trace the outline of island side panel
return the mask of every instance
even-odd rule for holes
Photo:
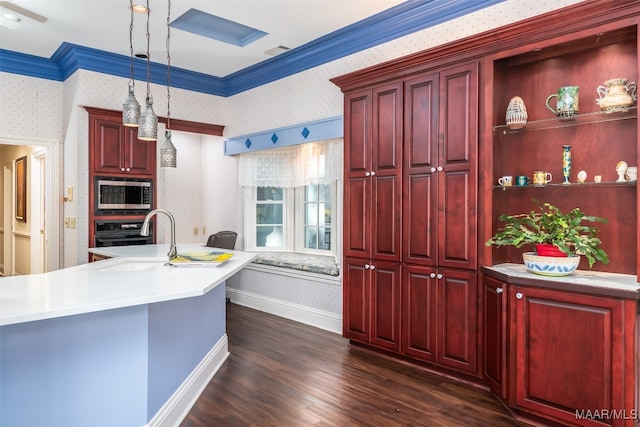
[[[106,426],[138,427],[147,423],[147,330],[148,309],[146,305],[5,326],[0,329],[0,426],[42,426],[55,427]]]
[[[185,380],[212,349],[226,335],[225,282],[222,282],[203,296],[153,304],[149,305],[149,351],[148,418],[151,419],[172,396]]]

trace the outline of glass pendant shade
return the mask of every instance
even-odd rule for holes
[[[123,125],[129,127],[138,127],[138,122],[140,114],[141,109],[140,105],[135,97],[134,91],[134,87],[130,85],[129,90],[128,96],[123,104],[123,111],[122,113]]]
[[[160,150],[161,158],[161,167],[169,167],[176,168],[177,164],[177,151],[171,140],[171,131],[166,129],[165,134],[165,140]]]
[[[138,122],[138,139],[148,141],[153,141],[157,140],[157,132],[158,118],[154,111],[152,106],[153,100],[151,96],[147,96],[144,108],[140,114]]]

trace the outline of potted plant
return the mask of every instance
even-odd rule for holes
[[[495,245],[499,247],[510,245],[519,248],[527,244],[537,246],[535,256],[556,256],[574,258],[580,255],[585,255],[591,268],[596,260],[607,264],[609,261],[606,252],[599,247],[601,241],[597,236],[599,229],[583,222],[596,222],[607,223],[606,219],[594,216],[588,216],[577,207],[567,213],[563,213],[560,209],[548,203],[541,204],[537,199],[532,199],[539,209],[527,213],[512,215],[502,215],[498,218],[506,224],[490,239],[486,242],[486,246]],[[556,253],[545,252],[546,247],[551,247]],[[575,266],[579,263],[579,258],[576,259]]]

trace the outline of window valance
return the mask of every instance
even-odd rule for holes
[[[252,152],[239,155],[238,170],[238,182],[240,186],[251,187],[279,187],[286,188],[303,186],[311,182],[329,183],[341,179],[342,172],[343,138],[333,139],[274,149]]]

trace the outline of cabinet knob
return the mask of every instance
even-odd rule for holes
[[[503,291],[504,290],[500,287],[498,287],[497,289],[496,287],[496,292],[497,294],[501,294]]]
[[[365,176],[367,176],[367,177],[371,175],[371,173],[367,171],[366,173],[365,171]]]
[[[431,172],[434,173],[436,172],[436,168],[435,167],[431,167]]]
[[[519,300],[523,298],[523,294],[519,292],[515,294],[516,299],[520,299]]]
[[[126,168],[126,171],[129,172],[130,170],[130,168]]]
[[[375,174],[375,171],[371,171],[371,176],[375,176],[376,172]]]
[[[371,268],[370,267],[370,265],[369,264],[365,264],[364,268],[367,269]]]
[[[438,275],[437,273],[437,279],[442,279],[443,277],[443,275],[439,273]]]
[[[371,264],[370,266],[370,270],[375,270],[376,266],[375,268],[375,265]]]
[[[437,171],[441,172],[442,170],[443,172],[443,167],[442,166],[438,166],[437,169]]]
[[[437,277],[436,276],[436,274],[432,272],[431,274],[430,272],[430,277],[433,278]]]
[[[125,170],[125,168],[121,168],[121,171],[124,172]]]

